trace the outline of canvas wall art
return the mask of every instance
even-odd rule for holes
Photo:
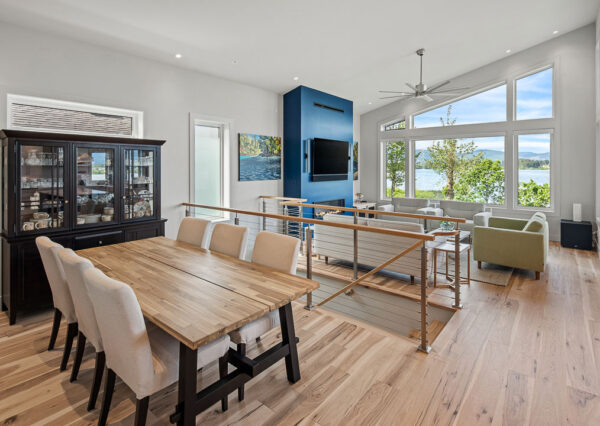
[[[240,133],[239,136],[239,181],[247,181],[276,180],[281,179],[281,154],[282,150],[281,137],[277,137]]]

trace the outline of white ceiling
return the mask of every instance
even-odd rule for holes
[[[559,35],[595,21],[600,0],[330,0],[87,0],[0,0],[0,20],[68,36],[82,40],[282,93],[302,84],[353,100],[360,114],[383,105],[390,100],[379,100],[378,90],[405,90],[404,82],[418,82],[418,57],[413,53],[417,48],[426,47],[424,79],[429,85],[463,73],[506,56],[507,48],[514,53],[554,37],[553,30],[559,30]],[[180,53],[184,56],[177,60],[174,53]]]

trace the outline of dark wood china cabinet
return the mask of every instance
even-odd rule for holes
[[[153,140],[9,130],[1,130],[0,135],[2,142],[2,310],[8,310],[10,324],[15,324],[17,313],[42,309],[52,305],[51,293],[35,242],[36,237],[44,235],[61,244],[74,250],[164,235],[164,222],[160,213],[160,150],[163,140]]]

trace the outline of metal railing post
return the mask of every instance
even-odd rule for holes
[[[284,235],[288,235],[288,220],[284,220],[283,223],[283,233]],[[288,209],[286,205],[284,205],[283,208],[283,215],[286,216],[288,215]]]
[[[266,217],[263,216],[262,221],[262,229],[263,231],[266,230]],[[263,199],[262,204],[262,209],[263,213],[266,213],[266,201],[267,200]]]
[[[420,301],[421,313],[421,342],[418,350],[425,353],[429,353],[431,350],[428,340],[428,332],[427,328],[428,324],[427,317],[428,317],[427,310],[428,303],[427,298],[427,248],[424,240],[421,247],[421,297]]]
[[[458,232],[455,237],[455,272],[454,283],[455,299],[454,308],[462,308],[461,297],[460,290],[461,292],[461,287],[460,252],[460,230],[457,222],[456,229]],[[470,259],[467,260],[470,261]]]
[[[239,225],[239,218],[237,213],[235,213],[234,223],[235,225]]]
[[[355,280],[357,279],[358,269],[358,231],[354,228],[353,233],[354,244],[353,249],[354,250],[353,257],[353,279]],[[356,225],[358,222],[357,218],[357,214],[358,213],[354,212],[353,223]]]
[[[190,210],[192,209],[188,206],[187,205],[185,212],[185,216],[187,217],[191,216],[191,212]]]
[[[300,240],[300,249],[302,253],[304,249],[303,243],[304,245],[304,239],[302,234],[302,230],[304,227],[303,223],[301,222],[299,222],[297,223],[298,227],[298,232]],[[299,219],[303,217],[302,214],[302,207],[299,207],[298,210],[298,217]]]
[[[312,279],[312,232],[309,225],[305,229],[306,251],[306,276],[308,279]],[[306,298],[306,304],[305,309],[309,310],[309,311],[314,309],[314,306],[312,302],[312,292],[308,292]]]

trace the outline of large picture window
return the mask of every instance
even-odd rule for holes
[[[518,156],[518,205],[526,207],[536,207],[549,208],[551,205],[551,193],[550,189],[551,177],[551,134],[547,133],[539,134],[521,134],[517,136]]]
[[[556,203],[552,182],[557,182],[558,158],[551,159],[551,152],[556,150],[554,137],[555,117],[553,110],[553,92],[554,68],[550,65],[526,73],[522,73],[472,95],[434,106],[430,110],[407,117],[403,114],[380,124],[380,141],[385,141],[385,177],[381,193],[385,199],[405,196],[433,200],[448,200],[482,203],[491,206],[501,206],[508,211],[525,209],[552,210]],[[387,142],[396,138],[404,142]]]
[[[519,120],[549,118],[553,116],[552,103],[553,105],[553,68],[547,69],[516,80],[516,119]]]
[[[397,197],[405,197],[406,169],[406,145],[404,141],[389,141],[384,144],[385,149],[386,183],[386,195],[388,198]]]
[[[504,137],[478,137],[474,138],[447,139],[423,141],[415,141],[415,198],[439,199],[475,202],[481,202],[489,204],[504,204],[504,193],[505,171],[504,149],[505,143]]]
[[[507,93],[506,84],[484,91],[474,95],[431,110],[414,116],[414,128],[437,127],[451,124],[456,125],[506,121],[506,111]]]

